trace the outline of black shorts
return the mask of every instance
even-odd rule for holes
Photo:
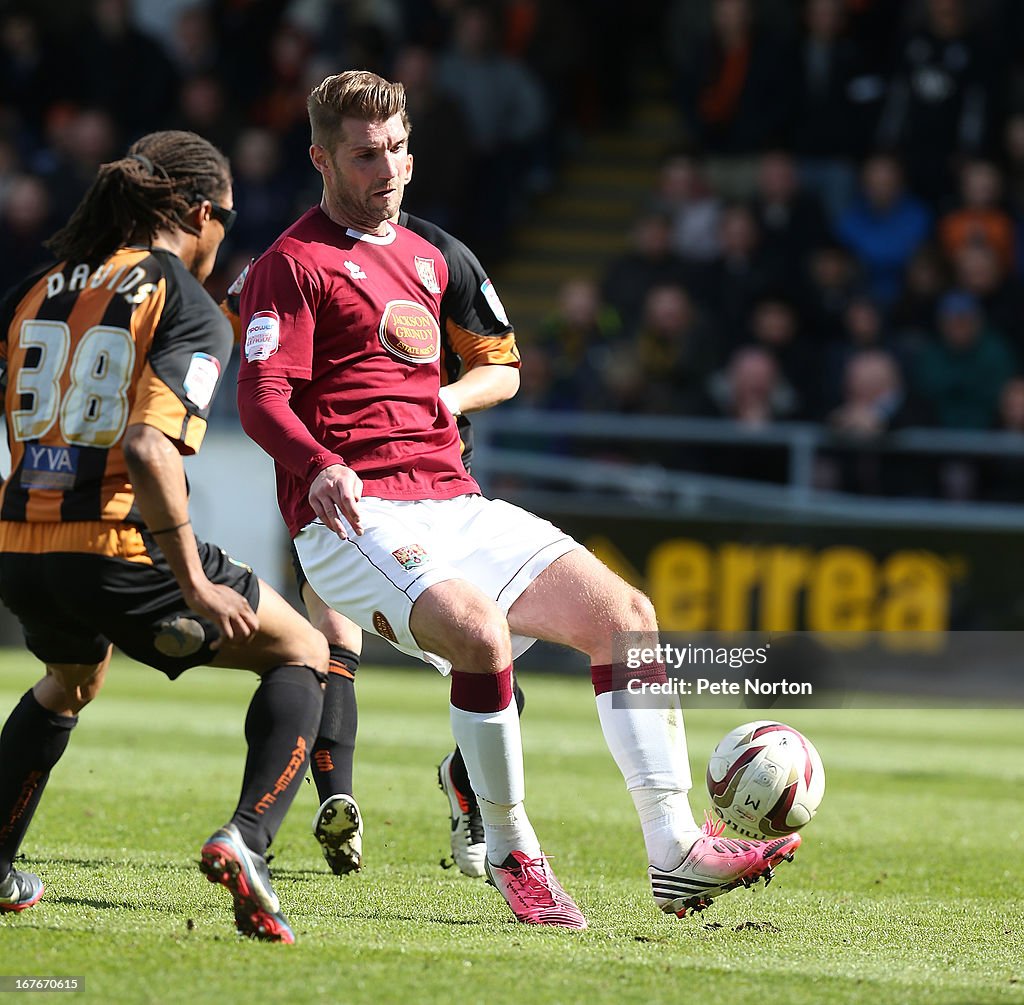
[[[97,554],[58,552],[34,554],[0,552],[0,598],[21,623],[28,649],[44,663],[95,664],[103,659],[111,642],[135,660],[158,669],[173,679],[191,667],[206,664],[215,656],[210,645],[221,637],[218,628],[186,607],[180,588],[155,540],[145,532],[143,536],[152,565]],[[215,545],[197,542],[204,571],[212,582],[230,587],[245,597],[255,611],[259,602],[259,580],[251,568],[234,560]]]

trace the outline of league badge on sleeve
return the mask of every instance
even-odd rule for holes
[[[509,325],[509,320],[504,307],[495,289],[492,281],[488,277],[481,286],[481,291],[485,299],[498,321],[505,326]]]
[[[227,293],[228,296],[240,297],[253,260],[249,262],[231,284],[228,288]]]
[[[278,350],[280,337],[280,322],[279,315],[273,311],[258,311],[252,317],[245,332],[245,344],[244,348],[246,361],[250,362],[267,359]]]
[[[183,387],[186,397],[202,411],[209,407],[216,389],[221,370],[220,363],[215,357],[203,352],[194,352],[183,381]]]
[[[441,294],[441,289],[436,274],[434,259],[415,256],[414,260],[417,272],[424,286],[430,293],[437,294]]]

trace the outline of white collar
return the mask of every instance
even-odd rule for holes
[[[386,233],[382,235],[367,234],[351,228],[346,228],[346,234],[354,239],[377,245],[388,245],[394,242],[398,234],[389,221],[386,225]]]

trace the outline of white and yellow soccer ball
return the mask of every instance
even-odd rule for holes
[[[800,732],[783,723],[766,719],[742,724],[729,732],[716,747],[710,759],[705,779],[715,813],[740,834],[759,840],[772,839],[798,830],[809,822],[816,812],[824,796],[825,774],[821,758],[812,743]]]

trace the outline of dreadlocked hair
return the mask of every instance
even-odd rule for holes
[[[203,199],[215,199],[224,195],[231,182],[230,168],[227,158],[211,143],[194,133],[186,131],[161,131],[145,135],[133,144],[124,158],[101,165],[97,176],[67,223],[45,243],[59,260],[96,264],[133,240],[148,242],[162,229],[180,229],[197,236],[199,231],[187,221],[188,211]]]

